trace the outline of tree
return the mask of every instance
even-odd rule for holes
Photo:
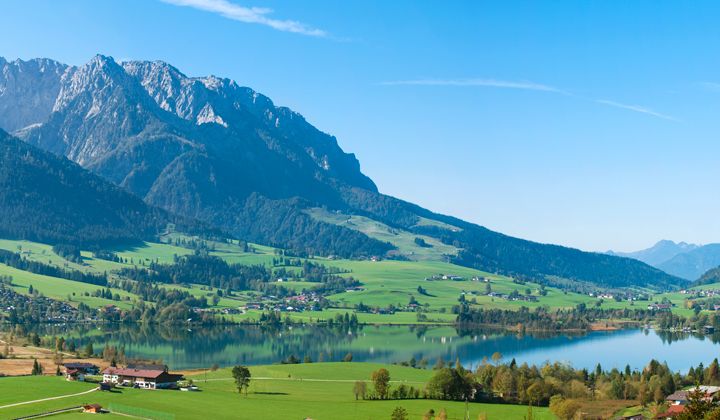
[[[375,390],[378,395],[380,399],[387,399],[388,393],[389,391],[390,375],[388,370],[384,368],[381,368],[376,371],[372,372],[371,378],[374,384]]]
[[[398,406],[393,411],[391,415],[391,420],[408,420],[408,413],[406,409]]]
[[[550,400],[550,410],[557,416],[562,420],[568,420],[573,419],[581,407],[578,401],[563,398],[561,395],[554,395]]]
[[[31,375],[41,375],[43,374],[43,370],[42,365],[39,364],[37,360],[38,359],[33,358],[33,365],[31,373]]]
[[[445,409],[443,408],[442,408],[436,417],[436,420],[447,420],[447,413]]]
[[[720,380],[720,369],[717,358],[715,358],[708,367],[705,376],[706,382],[712,385],[716,385]]]
[[[497,365],[503,357],[501,353],[497,352],[494,352],[491,357],[492,361]]]
[[[239,365],[232,368],[232,374],[235,380],[238,391],[241,394],[244,389],[246,396],[250,383],[251,374],[248,368],[244,366]]]
[[[93,355],[94,355],[94,350],[93,346],[91,342],[90,342],[85,346],[84,353],[86,357],[89,357]]]
[[[353,392],[357,401],[360,398],[365,399],[365,398],[367,394],[367,386],[365,382],[363,381],[356,381],[353,388]]]
[[[427,385],[427,389],[430,396],[434,398],[448,400],[455,400],[460,401],[469,398],[474,384],[474,379],[472,374],[467,374],[461,366],[459,369],[448,368],[444,368],[437,371],[430,380]]]
[[[707,420],[720,420],[720,408],[716,408],[714,409],[705,415],[704,419]]]

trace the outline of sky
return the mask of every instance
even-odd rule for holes
[[[642,249],[661,239],[702,243],[720,242],[720,140],[720,2],[704,1],[434,1],[130,0],[4,0],[0,8],[0,55],[8,59],[46,57],[78,66],[99,53],[122,59],[166,60],[190,76],[217,75],[234,79],[303,114],[315,126],[336,136],[343,150],[357,154],[364,172],[372,178],[383,192],[517,237],[597,251]]]

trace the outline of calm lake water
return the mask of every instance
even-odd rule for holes
[[[231,326],[191,329],[156,326],[87,326],[81,327],[45,327],[41,333],[73,338],[80,346],[91,340],[97,351],[107,344],[124,347],[127,355],[134,358],[161,359],[173,369],[201,368],[217,364],[224,367],[239,364],[265,364],[276,363],[292,355],[302,359],[308,355],[314,360],[339,361],[350,351],[355,361],[389,362],[428,359],[431,365],[440,357],[451,361],[458,357],[468,367],[476,365],[496,352],[500,352],[505,362],[514,357],[518,363],[541,364],[546,361],[560,361],[591,369],[599,362],[606,368],[623,368],[627,363],[633,368],[643,368],[651,358],[666,362],[674,370],[684,371],[702,361],[706,365],[720,353],[720,335],[708,336],[679,335],[634,329],[609,332],[593,332],[585,334],[532,334],[520,335],[490,330],[460,331],[452,327],[365,326],[356,328],[300,327],[269,328],[253,326]]]

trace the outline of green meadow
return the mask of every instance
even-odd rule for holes
[[[359,322],[387,324],[430,323],[452,323],[455,317],[450,313],[462,295],[474,307],[508,309],[527,307],[571,308],[578,304],[595,305],[598,300],[587,295],[568,292],[547,286],[545,296],[540,296],[538,283],[518,284],[509,277],[463,267],[444,262],[437,255],[431,258],[414,261],[383,260],[379,261],[331,259],[315,257],[312,261],[346,270],[345,276],[351,276],[362,282],[363,290],[339,293],[327,297],[334,308],[320,312],[288,313],[295,321],[308,322],[332,318],[339,313],[353,312],[355,305],[362,303],[371,307],[406,306],[412,298],[425,307],[425,318],[420,321],[414,312],[397,312],[392,315],[358,313]],[[191,249],[174,245],[176,240],[193,238],[174,233],[162,237],[160,242],[147,242],[137,245],[111,249],[127,262],[121,263],[94,258],[90,252],[83,251],[83,265],[69,262],[54,253],[50,245],[26,241],[0,240],[0,249],[23,253],[25,258],[66,268],[98,273],[112,273],[124,267],[148,265],[152,262],[172,263],[175,257],[192,253]],[[113,304],[128,309],[139,297],[115,288],[112,292],[121,295],[121,301],[116,301],[83,295],[95,293],[97,286],[25,272],[0,264],[0,274],[13,276],[13,288],[20,293],[28,293],[30,284],[46,296],[75,304],[84,303],[92,307]],[[231,263],[272,265],[273,259],[277,258],[277,249],[250,243],[252,251],[248,253],[239,241],[208,241],[211,253]],[[693,312],[685,307],[685,295],[675,292],[653,295],[652,302],[667,298],[675,304],[673,312],[687,317]],[[516,290],[521,296],[529,293],[538,298],[536,302],[520,300],[513,301],[485,295],[489,283],[482,281],[472,281],[473,276],[488,279],[492,292],[508,294]],[[254,299],[245,291],[230,298],[222,297],[212,309],[237,308]],[[198,297],[205,296],[211,304],[215,289],[192,285],[166,285],[162,287],[183,289]],[[643,308],[649,303],[606,300],[601,305],[605,308]],[[285,281],[282,286],[299,292],[312,289],[318,284],[302,281]],[[240,321],[256,321],[261,313],[251,311],[243,314],[228,317]],[[462,276],[462,281],[431,279],[441,275]],[[401,242],[404,252],[411,252],[417,244]],[[328,213],[327,217],[343,218],[347,216]],[[702,288],[720,287],[716,285],[706,285]],[[424,289],[424,295],[419,292],[418,287]],[[296,267],[284,267],[291,270]]]
[[[359,231],[372,238],[385,242],[389,242],[398,248],[397,252],[412,260],[419,261],[433,260],[440,261],[446,260],[448,255],[456,255],[460,249],[444,243],[430,236],[416,234],[402,229],[394,228],[382,223],[366,217],[333,212],[320,208],[315,208],[305,211],[314,218],[321,221]],[[428,219],[422,219],[422,225],[434,225],[438,227],[448,228],[449,225],[445,225],[440,222],[435,222]],[[427,245],[421,246],[415,242],[416,237],[424,240]]]
[[[449,419],[464,419],[466,412],[466,403],[422,399],[378,401],[356,400],[352,392],[355,380],[369,381],[372,371],[382,367],[389,369],[393,387],[403,383],[408,386],[423,387],[432,375],[432,371],[385,365],[360,363],[315,363],[317,364],[251,366],[252,380],[247,396],[238,394],[228,368],[191,377],[200,388],[201,392],[186,392],[167,390],[150,391],[123,388],[114,392],[94,392],[84,395],[5,408],[0,408],[0,418],[12,418],[89,403],[98,403],[105,407],[119,406],[132,408],[136,413],[143,413],[150,418],[170,414],[167,418],[190,419],[213,417],[218,418],[266,419],[310,418],[317,419],[388,419],[394,408],[400,406],[407,410],[411,419],[419,419],[432,408],[436,413],[445,408]],[[93,385],[81,383],[69,383],[60,377],[14,377],[0,379],[0,406],[20,402],[80,392],[91,389]],[[471,420],[484,413],[488,419],[523,419],[529,410],[525,406],[471,403],[467,407]],[[548,408],[533,408],[533,416],[538,419],[554,419]],[[86,414],[68,413],[52,417],[60,419],[88,418]]]

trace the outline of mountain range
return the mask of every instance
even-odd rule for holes
[[[720,244],[699,245],[682,242],[677,243],[669,240],[662,240],[649,248],[634,252],[623,253],[608,251],[610,255],[622,256],[639,260],[675,276],[694,281],[698,279],[710,269],[720,266]]]
[[[66,158],[142,200],[151,210],[156,208],[215,227],[247,240],[286,248],[297,253],[357,257],[413,258],[412,253],[405,253],[394,243],[350,224],[333,223],[317,214],[353,215],[371,219],[391,232],[431,238],[457,250],[445,256],[448,260],[466,266],[532,279],[563,278],[614,287],[637,285],[668,287],[683,284],[683,280],[636,260],[514,238],[453,217],[433,213],[418,206],[380,193],[374,182],[361,172],[357,158],[341,149],[336,138],[315,128],[298,113],[275,105],[269,98],[229,79],[212,76],[191,78],[165,62],[132,61],[119,63],[110,57],[98,55],[82,66],[70,66],[47,59],[5,61],[0,58],[0,126],[32,146]]]

